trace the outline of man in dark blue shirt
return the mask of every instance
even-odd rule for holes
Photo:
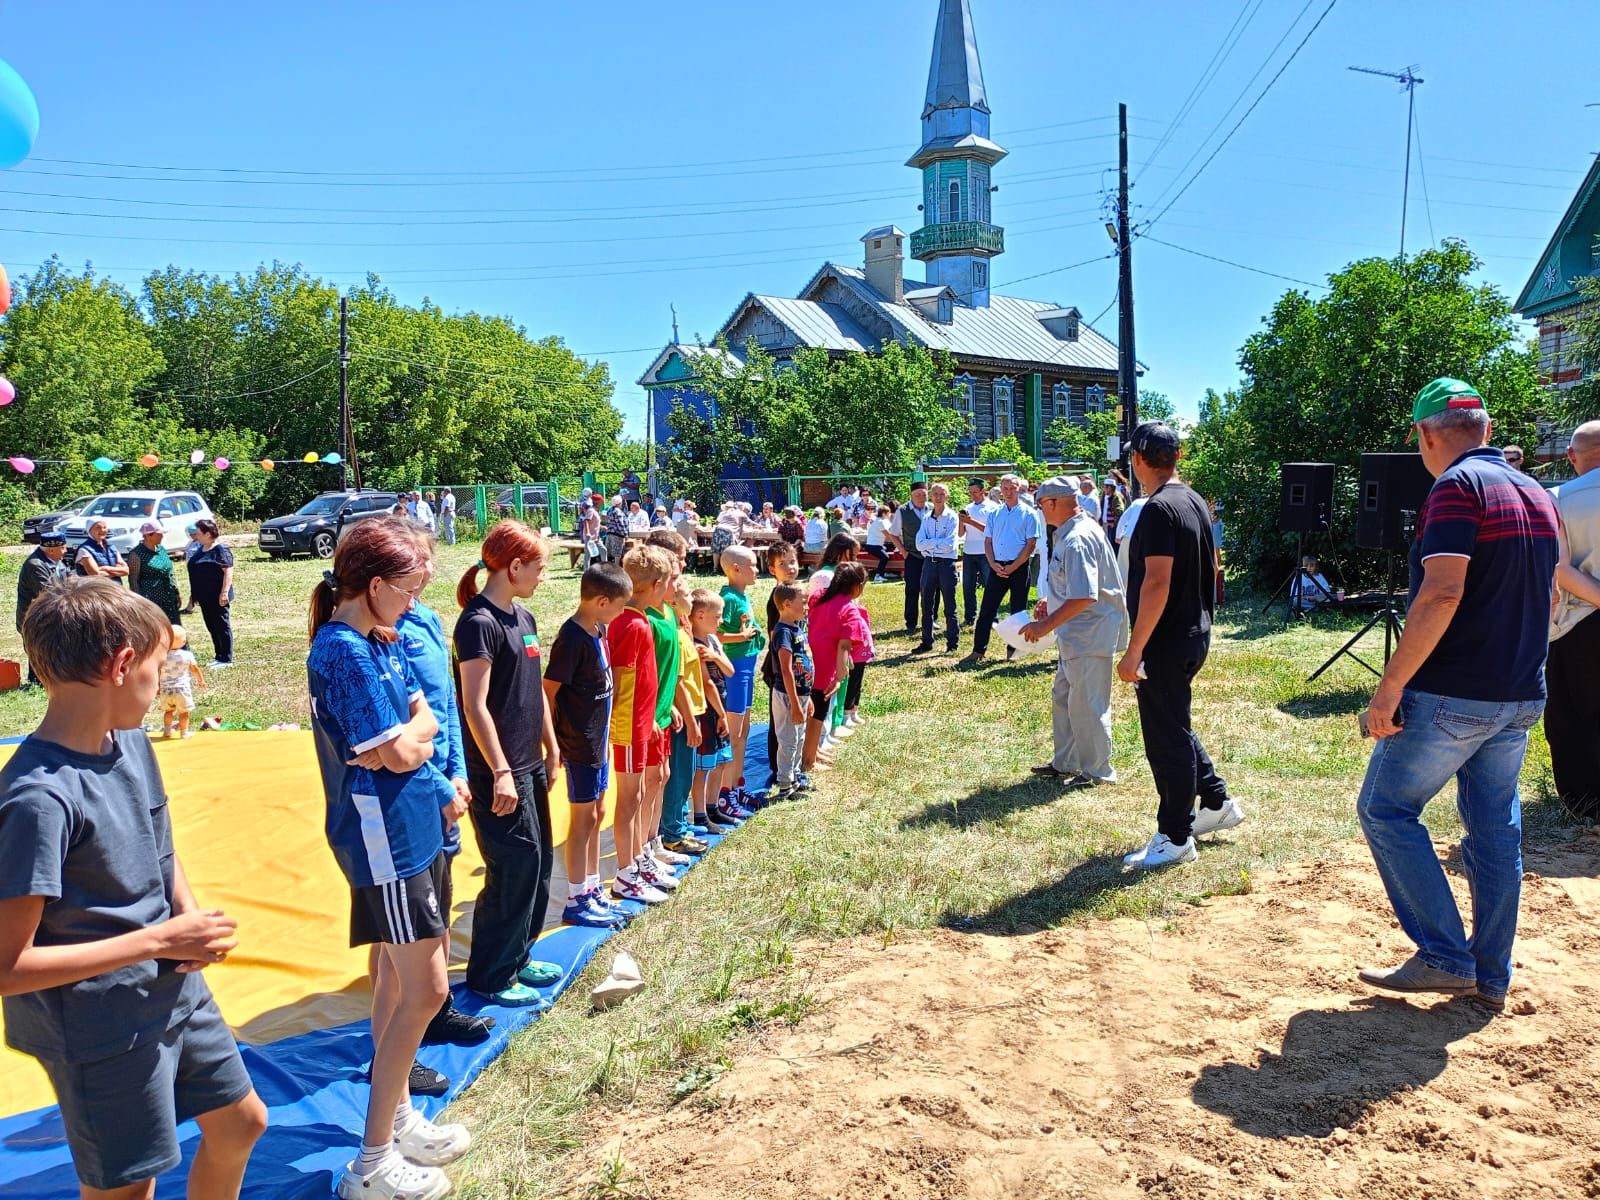
[[[1501,452],[1488,446],[1491,422],[1477,390],[1456,379],[1437,379],[1422,389],[1414,402],[1413,423],[1424,465],[1437,479],[1419,515],[1411,564],[1408,624],[1365,713],[1368,729],[1377,741],[1358,802],[1358,815],[1399,922],[1419,951],[1398,968],[1361,970],[1362,981],[1392,991],[1474,995],[1494,1012],[1503,1008],[1510,977],[1522,877],[1520,804],[1517,785],[1530,729],[1544,709],[1544,672],[1559,542],[1555,505],[1535,481],[1510,466]],[[1421,816],[1424,806],[1454,776],[1464,833],[1459,848],[1473,899],[1473,932],[1469,937]]]

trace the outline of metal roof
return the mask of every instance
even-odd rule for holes
[[[641,386],[647,387],[661,382],[659,375],[675,353],[683,358],[687,366],[691,356],[709,355],[723,359],[726,366],[735,371],[744,361],[736,352],[715,346],[687,345],[674,342],[667,344],[637,382]]]
[[[840,305],[780,297],[756,296],[754,300],[775,318],[794,332],[804,345],[842,351],[875,351],[883,339],[874,337],[858,323]]]

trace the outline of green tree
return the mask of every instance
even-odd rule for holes
[[[763,417],[777,406],[779,393],[793,387],[792,373],[782,368],[752,339],[744,349],[743,361],[731,354],[722,340],[710,351],[686,353],[685,360],[694,381],[690,389],[696,399],[687,403],[681,394],[672,401],[669,435],[660,464],[676,495],[693,499],[702,512],[714,513],[723,493],[722,477],[726,468],[758,475],[761,470],[762,439],[758,433]]]
[[[1175,409],[1171,400],[1165,393],[1153,390],[1139,390],[1137,397],[1140,422],[1158,420],[1171,422],[1175,415]],[[1115,404],[1115,397],[1108,397],[1108,405]]]
[[[1265,579],[1286,570],[1291,551],[1276,526],[1279,465],[1285,462],[1318,461],[1336,463],[1340,481],[1330,542],[1352,583],[1379,577],[1381,557],[1353,551],[1355,493],[1361,452],[1404,450],[1414,395],[1429,380],[1444,374],[1464,378],[1479,388],[1493,417],[1497,442],[1529,442],[1541,403],[1534,357],[1522,342],[1508,299],[1494,287],[1470,282],[1480,263],[1462,242],[1451,241],[1405,260],[1366,259],[1330,276],[1328,295],[1314,299],[1301,291],[1289,291],[1275,305],[1262,330],[1248,338],[1239,356],[1245,379],[1237,394],[1208,399],[1189,441],[1187,473],[1225,507],[1235,559]]]
[[[1039,482],[1047,475],[1044,466],[1026,453],[1015,435],[1007,435],[999,439],[983,443],[978,446],[974,457],[977,464],[1010,464],[1014,473],[1024,476],[1032,482]]]

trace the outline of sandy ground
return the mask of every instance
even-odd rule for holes
[[[1511,1006],[1497,1019],[1471,1001],[1380,999],[1354,980],[1358,966],[1401,961],[1411,950],[1391,918],[1364,847],[1353,844],[1328,861],[1257,877],[1248,895],[1208,900],[1163,927],[1125,920],[1012,937],[940,932],[888,945],[854,943],[806,951],[822,1007],[794,1028],[772,1027],[713,1084],[664,1112],[628,1115],[624,1141],[601,1129],[584,1176],[618,1150],[636,1181],[625,1193],[665,1200],[796,1200],[800,1198],[1183,1197],[1424,1198],[1600,1196],[1600,1002],[1600,838],[1530,853]]]

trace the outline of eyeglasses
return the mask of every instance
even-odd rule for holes
[[[1505,456],[1507,461],[1515,463],[1523,461],[1523,456],[1519,454],[1509,454]]]
[[[426,581],[413,589],[402,589],[395,586],[386,580],[380,578],[380,582],[386,587],[398,594],[407,597],[408,601],[414,601],[419,600],[426,586]]]

